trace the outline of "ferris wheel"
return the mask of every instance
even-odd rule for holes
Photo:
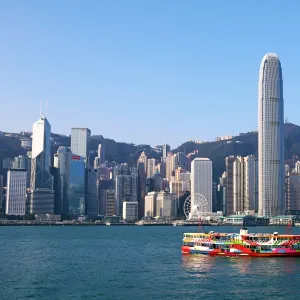
[[[205,213],[209,212],[209,205],[207,199],[202,194],[196,193],[187,197],[184,203],[184,213],[187,219],[191,220],[192,219],[201,219],[205,214]],[[192,200],[193,198],[193,202],[192,204]]]

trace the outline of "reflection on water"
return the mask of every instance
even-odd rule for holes
[[[235,274],[260,276],[262,274],[266,277],[272,277],[276,274],[280,274],[284,276],[288,274],[297,274],[299,269],[300,261],[300,257],[287,257],[267,258],[245,257],[216,257],[207,255],[195,254],[190,255],[182,255],[182,267],[191,275],[197,277],[202,277],[209,273],[218,272],[222,268],[231,269]]]
[[[216,258],[212,256],[197,254],[194,254],[190,255],[182,255],[182,267],[186,269],[186,271],[187,271],[194,276],[198,277],[202,277],[209,273],[216,262]]]

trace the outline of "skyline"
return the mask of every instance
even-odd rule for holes
[[[267,52],[276,52],[281,60],[284,73],[285,115],[292,123],[297,123],[297,84],[300,76],[297,71],[300,67],[300,62],[294,59],[293,53],[300,51],[300,45],[294,38],[297,34],[298,22],[296,12],[300,5],[295,1],[293,9],[275,1],[266,1],[262,3],[241,4],[235,1],[230,5],[217,1],[206,3],[191,1],[188,7],[177,1],[154,1],[150,4],[129,1],[126,5],[120,1],[109,3],[91,1],[89,7],[81,1],[44,3],[15,1],[0,4],[0,32],[4,44],[0,51],[0,99],[5,105],[0,114],[2,122],[1,130],[11,132],[30,131],[32,121],[38,118],[41,100],[48,101],[48,116],[54,132],[69,135],[72,127],[88,127],[94,133],[121,142],[156,145],[167,143],[175,148],[188,140],[214,140],[216,136],[232,135],[257,129],[257,105],[259,62]],[[285,19],[281,26],[265,34],[263,28],[272,25],[277,18]],[[247,113],[241,112],[241,102],[246,104]]]

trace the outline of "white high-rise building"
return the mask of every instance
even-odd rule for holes
[[[50,150],[51,142],[50,138],[51,134],[51,128],[50,124],[45,116],[41,116],[40,119],[33,124],[32,141],[32,148],[31,171],[31,188],[30,211],[31,214],[40,214],[47,213],[54,214],[54,201],[53,180],[53,176],[49,173],[50,163]]]
[[[7,184],[6,207],[6,215],[25,215],[26,201],[26,191],[27,175],[27,171],[23,169],[9,169],[7,175]]]
[[[259,170],[259,216],[274,216],[284,213],[284,185],[285,181],[284,170],[284,110],[283,87],[281,63],[277,55],[273,53],[269,53],[264,56],[260,66],[259,79],[259,93],[258,116],[258,148]]]
[[[31,189],[34,190],[40,188],[53,189],[53,176],[49,173],[50,163],[50,153],[51,139],[50,141],[51,133],[51,127],[46,117],[41,116],[41,118],[33,124],[32,141],[32,155],[31,160],[32,164],[31,169]]]
[[[203,158],[199,157],[194,159],[191,164],[191,207],[193,208],[195,204],[195,198],[197,195],[201,195],[200,198],[204,197],[208,204],[208,211],[212,213],[212,161],[207,158]]]

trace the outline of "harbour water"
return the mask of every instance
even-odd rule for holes
[[[141,299],[145,300],[162,299],[207,299],[299,299],[300,287],[300,258],[234,258],[188,255],[182,256],[180,249],[183,232],[198,232],[198,227],[91,226],[75,227],[34,226],[30,227],[0,227],[0,241],[1,261],[0,265],[1,299],[62,299],[109,299],[122,300]],[[285,232],[285,227],[253,227],[248,230],[254,232]],[[239,232],[239,227],[205,227],[205,229],[223,232]],[[300,234],[300,228],[293,228],[293,233]]]

